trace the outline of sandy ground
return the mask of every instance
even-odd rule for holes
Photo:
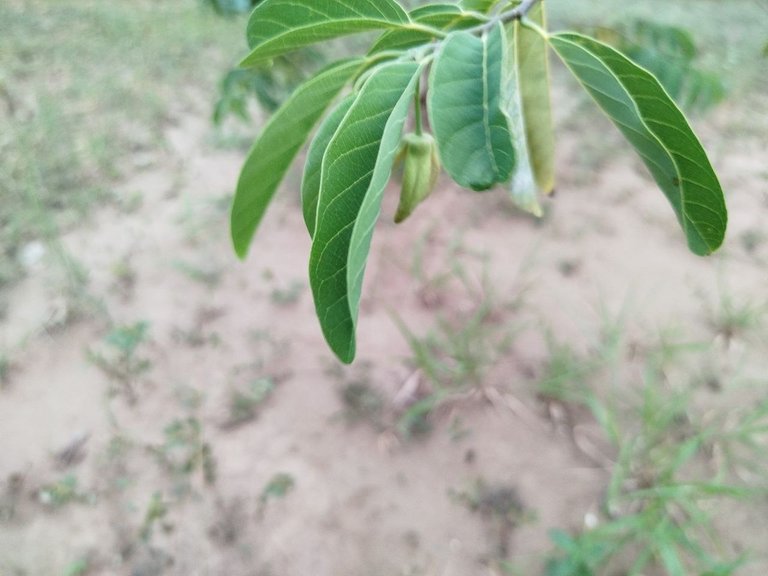
[[[0,395],[0,573],[4,576],[78,574],[281,576],[475,575],[497,573],[494,560],[504,554],[534,574],[549,549],[549,529],[579,529],[598,508],[609,472],[577,446],[536,399],[536,382],[548,358],[547,333],[579,350],[589,347],[609,318],[626,317],[626,339],[642,345],[665,330],[680,330],[712,345],[712,362],[765,385],[765,340],[746,340],[726,352],[708,327],[707,310],[727,291],[736,302],[765,302],[767,244],[742,242],[764,230],[767,211],[765,138],[755,135],[724,142],[722,136],[741,113],[727,105],[698,125],[726,187],[731,213],[729,240],[721,255],[701,260],[689,254],[670,208],[626,148],[598,164],[586,158],[576,125],[559,142],[559,190],[540,223],[512,211],[502,192],[480,195],[442,184],[434,197],[400,228],[391,223],[397,191],[392,187],[370,256],[360,322],[358,362],[342,369],[327,350],[315,318],[306,278],[309,242],[296,201],[297,175],[292,176],[258,234],[247,263],[236,262],[227,237],[227,201],[243,156],[214,146],[204,111],[182,110],[166,135],[167,146],[118,187],[126,202],[103,207],[62,241],[89,275],[84,298],[67,298],[45,256],[31,265],[27,278],[13,289],[0,335],[4,348],[14,350],[12,369]],[[431,415],[431,433],[407,440],[393,423],[404,393],[424,378],[414,369],[408,344],[393,318],[395,311],[416,335],[425,335],[440,317],[459,322],[482,300],[493,304],[490,334],[510,334],[511,341],[490,365],[481,382]],[[98,368],[88,354],[113,352],[103,340],[111,326],[128,326],[146,321],[148,337],[136,348],[136,357],[149,363],[126,383]],[[725,520],[729,545],[768,542],[768,506],[758,504]],[[520,506],[518,527],[507,532],[492,513],[466,505],[479,480]],[[380,392],[385,403],[376,421],[350,422],[339,391],[355,381]],[[232,395],[262,382],[275,386],[271,396],[240,421],[233,421]],[[599,150],[609,150],[621,141],[607,124]],[[607,451],[594,422],[583,417],[598,452]],[[447,273],[459,264],[466,270],[466,283]],[[563,102],[561,125],[572,110]],[[765,574],[759,564],[743,574]],[[82,560],[88,571],[70,573]]]

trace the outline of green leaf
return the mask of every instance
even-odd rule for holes
[[[538,190],[531,161],[531,154],[526,136],[526,121],[522,97],[523,83],[516,46],[519,29],[515,22],[507,26],[510,38],[509,51],[507,93],[508,102],[506,106],[515,150],[516,162],[509,188],[511,199],[517,207],[537,217],[543,217],[543,212],[538,199]]]
[[[468,32],[452,32],[444,42],[433,65],[430,81],[428,108],[431,127],[437,141],[441,159],[446,170],[455,181],[465,187],[480,191],[489,189],[495,184],[507,181],[510,177],[515,164],[514,149],[507,117],[502,109],[502,72],[505,48],[505,33],[500,23],[479,38]]]
[[[669,532],[665,530],[658,535],[657,552],[666,572],[670,576],[686,576],[686,570],[677,551],[671,542]]]
[[[240,175],[231,213],[231,233],[235,250],[240,258],[245,258],[251,240],[272,198],[289,167],[314,126],[335,97],[360,68],[363,61],[359,59],[343,61],[323,70],[297,89],[294,93],[271,118],[251,148]]]
[[[390,175],[402,131],[422,68],[416,62],[389,62],[376,67],[363,86],[328,146],[322,162],[322,177],[315,232],[310,257],[310,279],[318,318],[327,341],[340,360],[349,364],[355,357],[355,332],[363,277],[374,225],[378,217],[383,192]]]
[[[514,42],[522,106],[525,135],[535,182],[540,192],[551,195],[555,185],[555,175],[554,154],[555,148],[552,110],[551,105],[548,48],[546,41],[538,32],[515,21],[514,24],[516,33]],[[546,28],[546,17],[543,3],[538,3],[528,14],[528,20],[542,28]]]
[[[457,4],[444,4],[440,3],[421,6],[414,9],[409,13],[411,20],[434,30],[397,29],[385,31],[376,41],[370,50],[369,55],[386,50],[403,50],[421,45],[431,41],[437,38],[441,30],[460,29],[483,23],[476,15],[463,10]]]
[[[483,13],[488,13],[494,5],[498,4],[499,0],[461,0],[460,3],[461,7],[469,11],[475,11]]]
[[[253,11],[250,17],[247,30],[248,41],[252,51],[242,62],[240,66],[251,66],[297,48],[325,40],[359,32],[410,25],[409,16],[396,0],[263,0]]]
[[[659,186],[672,204],[687,238],[689,248],[698,255],[708,255],[722,244],[727,226],[727,211],[721,186],[706,154],[682,113],[665,91],[654,76],[611,47],[579,34],[561,33],[548,37],[552,46],[582,84],[638,152]]]
[[[356,98],[356,94],[350,94],[336,106],[332,112],[324,119],[311,143],[308,151],[303,174],[301,191],[304,220],[311,237],[313,237],[316,226],[318,199],[320,191],[323,158],[326,150],[346,114],[349,110]]]

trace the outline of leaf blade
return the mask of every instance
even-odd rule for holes
[[[374,43],[370,50],[368,55],[390,50],[403,50],[424,44],[435,39],[441,30],[461,29],[480,24],[482,21],[477,14],[463,10],[460,5],[439,3],[426,5],[415,8],[408,13],[413,22],[424,25],[425,29],[410,29],[404,28],[389,30],[383,33]],[[429,28],[435,29],[431,32]]]
[[[390,175],[400,137],[421,68],[416,62],[389,62],[378,67],[366,81],[329,145],[324,156],[316,227],[310,257],[310,281],[318,317],[327,342],[340,360],[349,364],[355,357],[355,334],[361,286],[373,227],[378,216],[382,193]]]
[[[530,145],[526,137],[526,120],[522,98],[523,84],[517,49],[517,38],[519,29],[516,23],[511,23],[507,28],[510,39],[508,50],[506,93],[507,103],[505,107],[509,120],[516,156],[516,164],[508,188],[513,203],[520,209],[537,217],[543,217],[543,212],[538,197],[539,190],[535,177],[531,155]]]
[[[325,152],[345,116],[355,100],[355,94],[350,94],[336,106],[322,122],[307,152],[307,158],[303,174],[301,191],[303,215],[310,237],[314,236],[316,225],[318,204],[322,175],[322,163]]]
[[[611,47],[588,37],[573,33],[561,33],[549,36],[550,44],[590,94],[638,152],[655,180],[670,202],[686,235],[689,247],[696,255],[707,255],[718,249],[723,242],[727,226],[727,211],[722,189],[706,153],[681,112],[654,76]]]
[[[248,41],[252,51],[242,62],[240,66],[252,66],[284,53],[307,45],[345,35],[378,29],[406,26],[410,23],[408,14],[396,0],[264,0],[254,8],[250,17],[247,30]]]
[[[310,132],[331,102],[349,81],[362,64],[363,59],[353,59],[341,62],[323,70],[301,86],[296,91],[270,119],[254,143],[241,170],[231,211],[230,224],[232,240],[237,255],[242,259],[247,255],[249,245],[266,210],[287,171]]]
[[[494,184],[507,181],[510,177],[515,163],[515,154],[507,118],[502,108],[502,92],[501,85],[505,38],[503,27],[499,23],[480,39],[468,32],[453,32],[444,42],[433,64],[428,101],[429,118],[437,143],[443,165],[451,177],[462,186],[480,191],[490,189]]]
[[[541,192],[548,195],[553,192],[555,185],[555,147],[548,51],[546,39],[537,32],[515,20],[515,50],[518,69],[525,136],[529,151],[532,171],[537,186]],[[546,29],[546,16],[544,3],[540,2],[534,6],[526,17],[541,28]]]

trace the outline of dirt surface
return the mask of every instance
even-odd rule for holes
[[[580,429],[591,442],[574,442],[574,426],[562,425],[540,401],[536,386],[549,356],[548,334],[578,350],[588,350],[610,318],[626,318],[624,339],[639,348],[671,329],[703,341],[718,372],[765,385],[765,325],[758,321],[755,339],[735,337],[731,347],[710,326],[708,312],[726,292],[737,302],[766,303],[768,244],[762,240],[768,206],[764,136],[754,135],[724,142],[720,135],[744,114],[727,104],[698,126],[723,180],[732,216],[728,242],[721,254],[704,260],[690,255],[667,203],[607,123],[599,151],[621,146],[623,152],[598,163],[586,161],[578,130],[570,129],[559,143],[557,194],[540,223],[513,211],[503,193],[474,194],[444,184],[404,226],[392,225],[397,189],[390,190],[368,264],[359,331],[359,358],[352,368],[341,368],[324,345],[305,278],[310,243],[297,204],[298,175],[291,176],[259,232],[247,263],[236,262],[227,239],[227,202],[243,156],[213,146],[205,110],[181,110],[164,136],[167,145],[118,187],[123,202],[104,206],[62,239],[87,275],[86,289],[76,300],[66,296],[45,252],[29,261],[27,277],[10,291],[0,340],[13,359],[0,398],[0,572],[3,576],[77,574],[295,576],[500,574],[497,561],[506,556],[531,574],[539,573],[551,529],[578,529],[598,510],[610,475],[604,463],[614,457],[592,418],[580,415]],[[478,384],[466,386],[428,418],[429,432],[404,434],[399,416],[429,385],[394,318],[396,314],[416,336],[426,335],[441,317],[459,327],[481,302],[491,307],[486,333],[495,351]],[[727,550],[768,542],[768,507],[761,502],[724,519]],[[117,327],[134,327],[142,321],[147,329],[126,364],[113,358],[123,349],[104,340]],[[341,393],[355,383],[380,395],[369,412],[357,415]],[[509,523],[476,494],[496,495],[515,511]],[[765,574],[759,561],[739,573]],[[739,390],[722,402],[738,402],[748,394]],[[559,108],[563,125],[571,109],[565,100]]]

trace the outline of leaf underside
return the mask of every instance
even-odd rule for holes
[[[598,104],[634,147],[673,207],[686,235],[689,247],[697,255],[708,255],[722,244],[727,226],[727,213],[722,188],[707,156],[699,141],[689,126],[684,116],[653,75],[638,66],[616,50],[593,39],[574,33],[562,33],[549,36],[551,45]]]
[[[374,225],[379,214],[382,195],[390,174],[421,67],[416,62],[393,62],[380,65],[365,82],[328,146],[323,159],[316,225],[310,257],[309,274],[317,313],[326,340],[340,360],[349,364],[355,357],[355,332],[363,277]]]
[[[526,117],[522,93],[530,78],[524,77],[518,50],[520,28],[516,21],[507,26],[509,41],[507,66],[508,74],[506,81],[506,109],[508,116],[515,149],[516,161],[512,177],[508,187],[511,199],[518,208],[540,218],[543,214],[538,198],[539,190],[536,181],[532,164],[532,152],[528,141],[526,128],[531,118]]]
[[[400,28],[386,31],[377,39],[368,53],[373,54],[387,50],[403,50],[424,44],[436,38],[439,30],[461,29],[478,24],[482,22],[477,16],[472,13],[462,10],[460,6],[453,4],[432,4],[414,8],[409,14],[412,21],[435,29],[434,34],[428,30]]]
[[[248,43],[252,50],[240,66],[253,66],[289,51],[325,40],[360,32],[394,27],[407,26],[410,22],[408,15],[396,0],[264,0],[253,9],[247,28]]]
[[[514,148],[507,118],[502,108],[502,73],[505,45],[505,35],[502,25],[498,24],[480,38],[468,32],[454,32],[444,41],[433,65],[430,81],[428,108],[430,122],[446,172],[460,185],[478,191],[486,190],[510,178],[515,162]]]
[[[320,192],[322,171],[322,163],[325,152],[343,119],[355,100],[355,94],[350,94],[339,103],[326,117],[320,125],[312,141],[308,150],[303,174],[301,191],[303,215],[310,237],[313,237],[316,225],[318,201]]]
[[[332,101],[360,68],[362,59],[341,61],[322,71],[298,88],[294,93],[271,118],[253,145],[246,159],[239,178],[231,213],[231,234],[235,250],[240,258],[245,258],[252,238],[268,206],[292,162],[313,128]]]
[[[524,122],[525,139],[528,147],[532,171],[538,190],[544,194],[551,194],[555,185],[555,175],[554,154],[555,150],[547,42],[539,33],[515,21],[513,25],[515,30],[514,42],[516,63],[519,77],[520,96]],[[546,28],[546,19],[544,3],[539,2],[528,14],[528,19],[542,28]]]

